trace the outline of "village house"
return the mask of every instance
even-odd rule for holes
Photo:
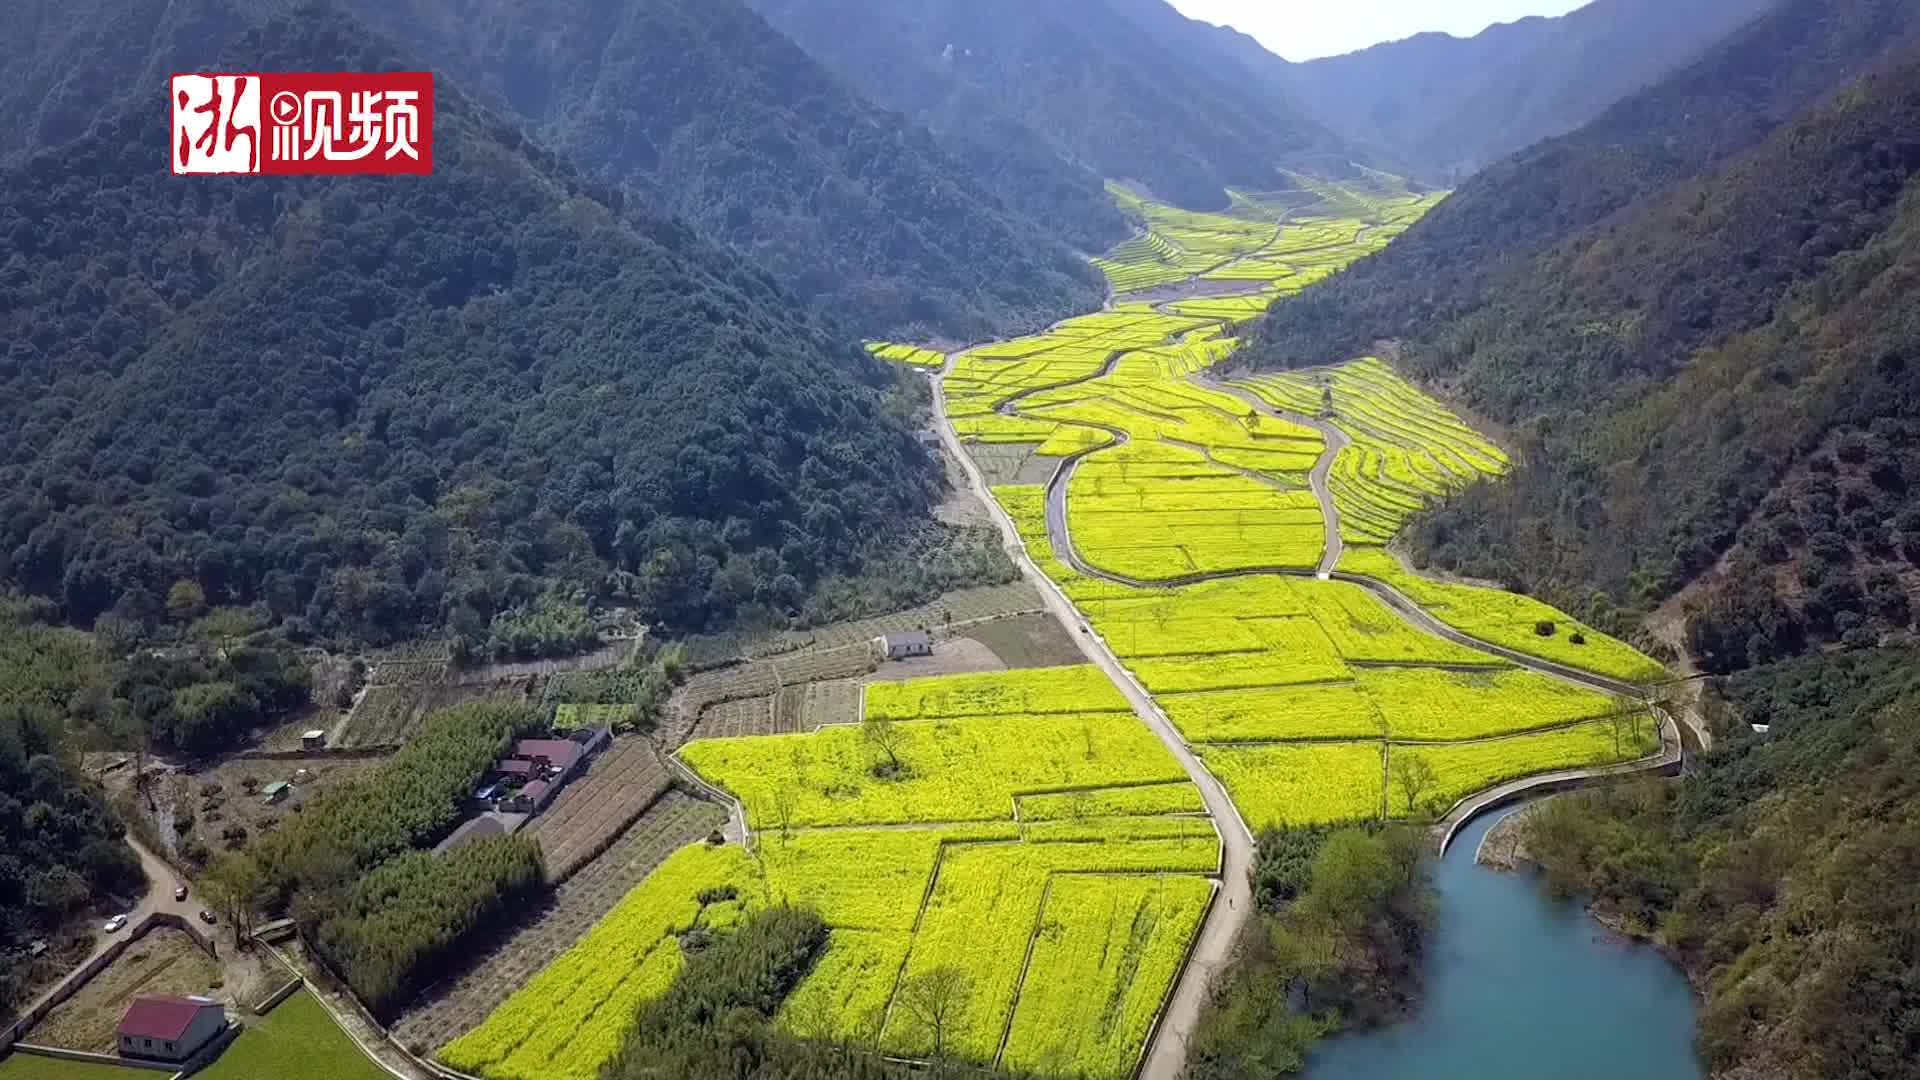
[[[882,659],[895,660],[911,657],[931,655],[933,650],[931,635],[923,630],[883,634],[873,639],[876,654]]]
[[[121,1055],[172,1062],[185,1062],[228,1027],[225,1008],[216,1000],[195,996],[143,996],[133,1000],[117,1029],[117,1041]]]

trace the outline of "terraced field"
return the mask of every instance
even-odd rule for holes
[[[1457,742],[1459,753],[1415,752],[1432,770],[1418,801],[1449,800],[1515,775],[1637,758],[1658,747],[1643,707],[1608,690],[1661,676],[1657,662],[1531,598],[1416,578],[1385,552],[1384,545],[1420,508],[1507,469],[1507,455],[1443,405],[1374,359],[1213,384],[1206,376],[1237,344],[1220,334],[1319,272],[1334,272],[1417,219],[1434,200],[1301,181],[1301,191],[1236,196],[1235,223],[1120,197],[1164,243],[1136,244],[1125,253],[1181,270],[1180,252],[1224,257],[1205,277],[1266,283],[1247,295],[1116,305],[1087,323],[1072,319],[1046,334],[958,356],[961,393],[1008,430],[1047,421],[1061,461],[1046,484],[993,488],[1031,555],[1227,784],[1250,824],[1313,824],[1425,811],[1386,799],[1393,747]],[[1117,326],[1128,343],[1162,334],[1152,345],[1085,357],[1071,351]],[[1592,687],[1523,668],[1537,659],[1595,675]],[[1449,639],[1387,602],[1397,597],[1457,636]],[[1615,741],[1618,716],[1641,716],[1636,735]],[[1480,766],[1483,746],[1499,746],[1499,767]],[[1343,580],[1315,579],[1314,570],[1339,571]],[[1069,372],[1046,360],[1076,359]]]

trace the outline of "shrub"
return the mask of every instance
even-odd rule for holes
[[[1553,621],[1544,619],[1536,622],[1535,627],[1535,634],[1541,637],[1551,637],[1555,635],[1557,631],[1557,626]]]

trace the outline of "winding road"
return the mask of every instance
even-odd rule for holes
[[[1253,835],[1231,798],[1147,691],[1100,636],[1093,631],[1059,586],[1032,561],[1013,521],[993,496],[978,466],[964,448],[947,415],[941,380],[955,368],[956,352],[935,376],[932,410],[937,434],[964,472],[975,495],[986,505],[1016,566],[1038,589],[1049,612],[1123,693],[1132,708],[1180,764],[1200,792],[1222,840],[1222,863],[1214,900],[1156,1028],[1138,1076],[1142,1080],[1177,1080],[1184,1068],[1188,1040],[1202,1016],[1215,978],[1233,958],[1239,937],[1253,910],[1250,873],[1254,856]],[[1074,470],[1089,454],[1128,442],[1129,433],[1116,427],[1078,420],[1055,421],[1106,431],[1115,441],[1107,446],[1085,448],[1063,458],[1046,485],[1046,529],[1056,557],[1080,574],[1142,589],[1160,589],[1241,576],[1272,575],[1345,581],[1368,589],[1405,620],[1448,641],[1576,685],[1639,700],[1645,697],[1637,685],[1530,656],[1468,635],[1438,620],[1389,583],[1336,570],[1344,549],[1329,478],[1335,457],[1352,439],[1329,421],[1275,408],[1241,388],[1219,383],[1202,375],[1191,377],[1196,385],[1234,395],[1263,414],[1319,431],[1326,445],[1308,477],[1325,525],[1324,554],[1315,568],[1276,567],[1202,573],[1152,582],[1115,574],[1088,563],[1073,544],[1068,522],[1067,496]],[[1627,770],[1665,767],[1677,761],[1678,737],[1668,740],[1663,726],[1661,758],[1595,770],[1578,770],[1508,784],[1462,801],[1449,815],[1445,839],[1467,819],[1533,783],[1571,784]],[[1026,389],[996,403],[995,412],[1015,416],[1020,399],[1058,386],[1092,381],[1110,373],[1121,355],[1118,351],[1096,373],[1064,383]],[[1270,478],[1239,470],[1280,488],[1285,486]]]

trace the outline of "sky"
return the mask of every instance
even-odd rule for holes
[[[1298,61],[1353,51],[1376,43],[1401,39],[1425,31],[1442,31],[1468,37],[1494,23],[1511,21],[1530,15],[1557,16],[1584,5],[1589,0],[1170,0],[1173,6],[1190,17],[1233,27],[1253,36],[1271,50],[1288,59]]]

